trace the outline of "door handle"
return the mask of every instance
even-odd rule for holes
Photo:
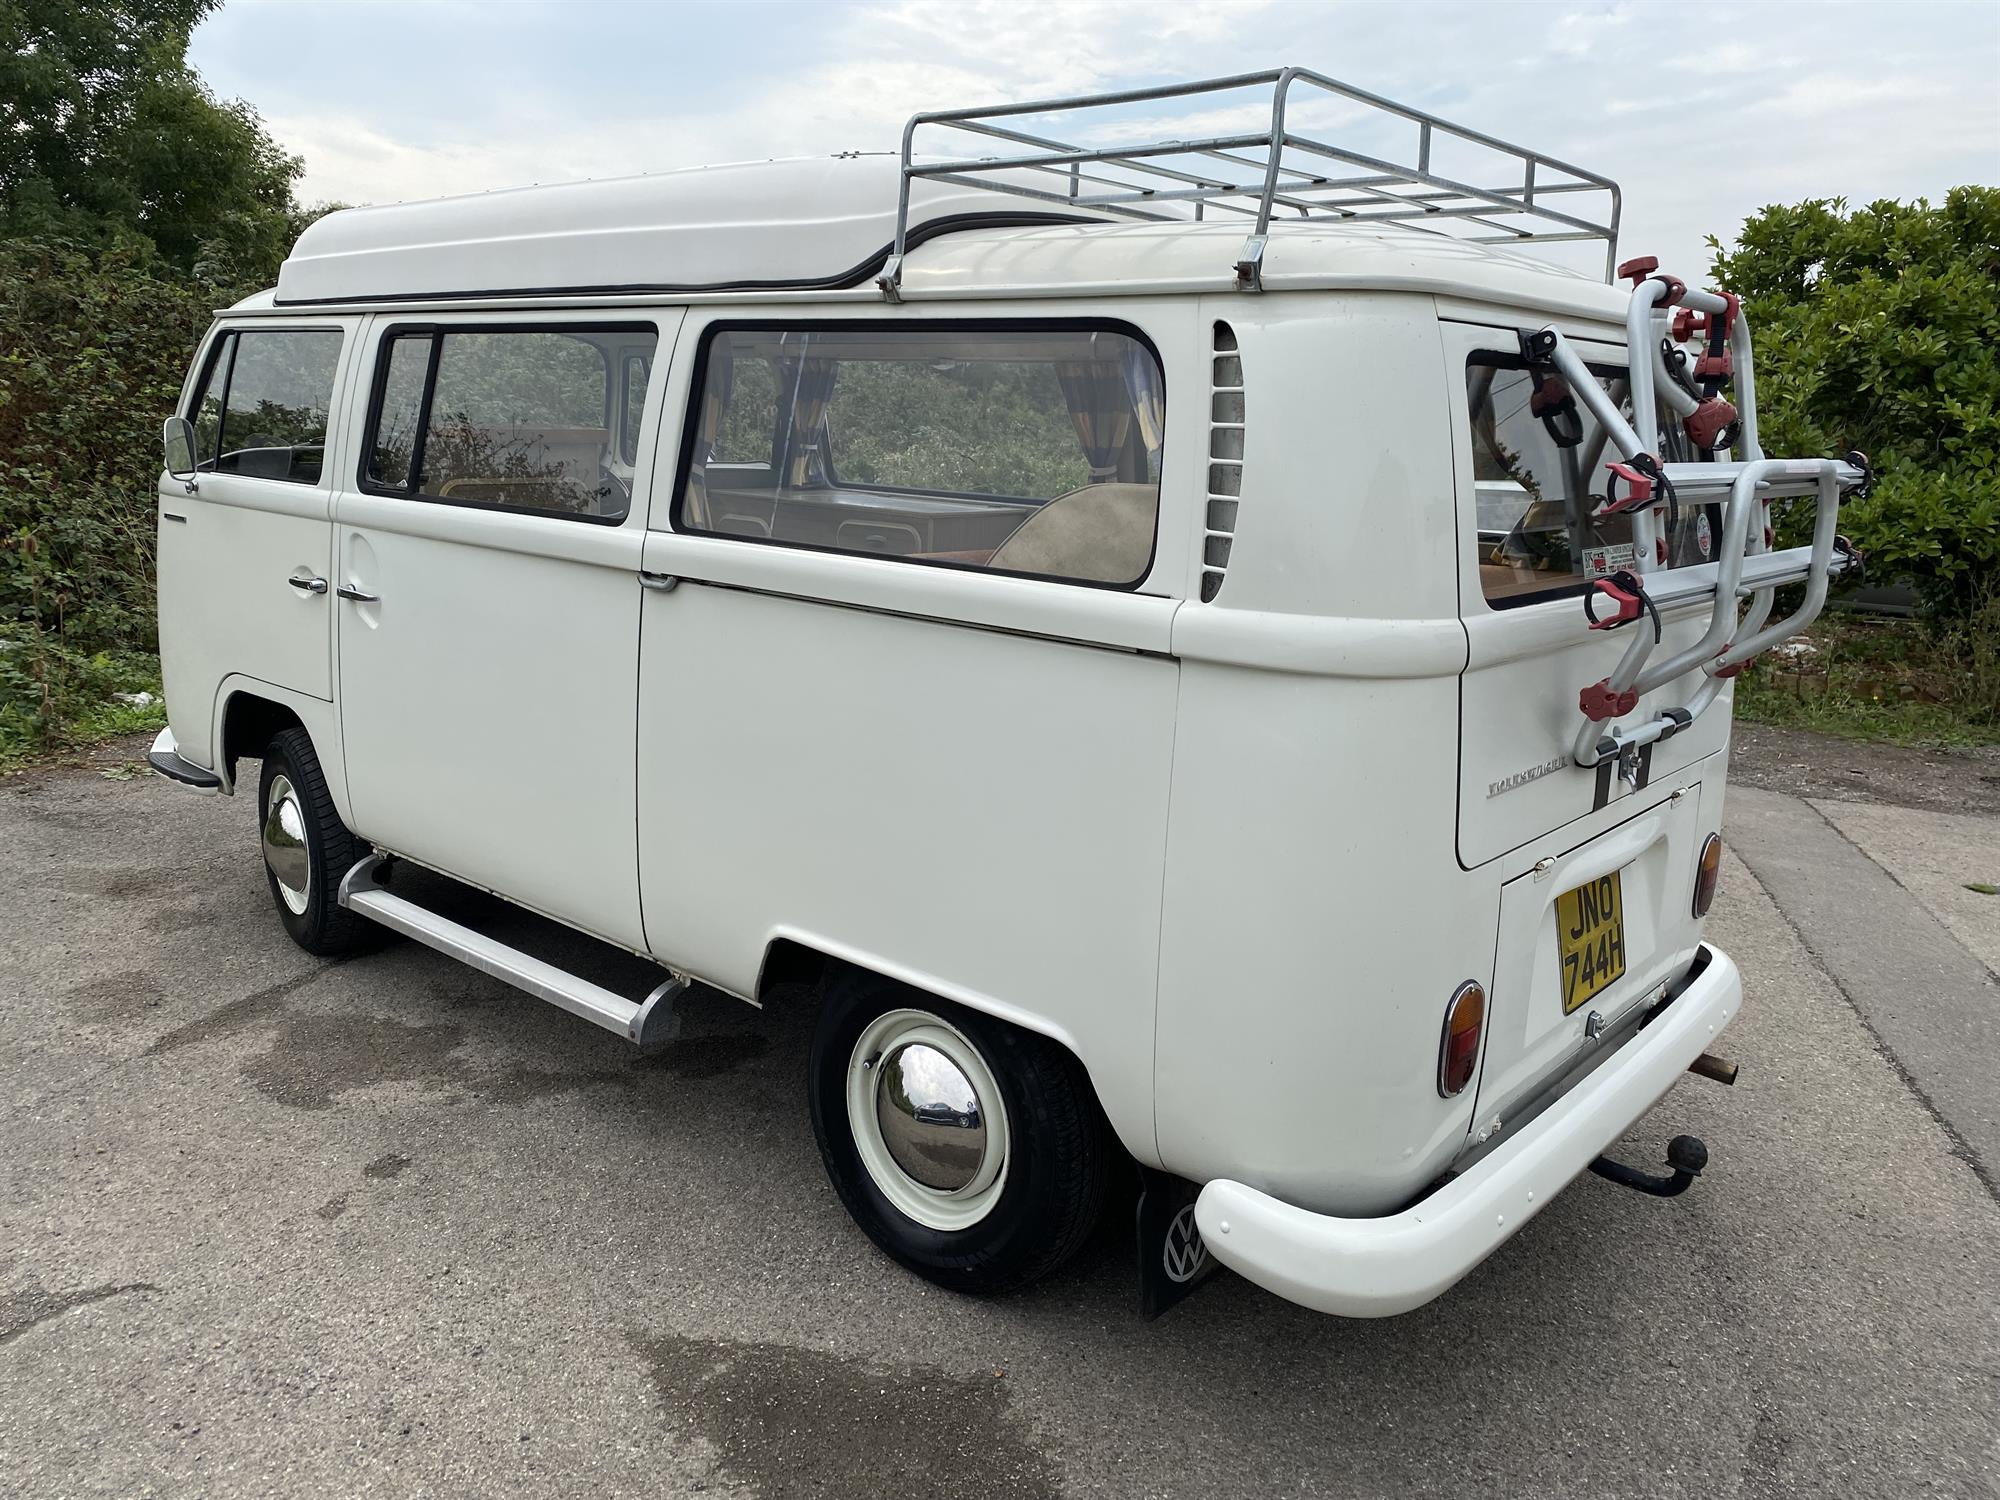
[[[322,577],[301,578],[294,576],[287,579],[289,585],[303,592],[314,594],[323,594],[327,592],[328,586],[327,581]]]
[[[678,576],[657,573],[642,570],[638,574],[638,580],[642,588],[658,592],[671,592],[678,587],[681,580]]]
[[[337,598],[362,603],[372,603],[380,601],[380,595],[367,593],[347,585],[340,585],[336,590]]]

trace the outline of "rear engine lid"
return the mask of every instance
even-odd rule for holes
[[[1585,1057],[1599,1033],[1616,1033],[1621,1022],[1652,1001],[1691,963],[1700,942],[1700,924],[1692,914],[1692,893],[1703,835],[1702,782],[1679,787],[1605,833],[1537,861],[1532,869],[1501,886],[1500,923],[1476,1119],[1489,1126]]]

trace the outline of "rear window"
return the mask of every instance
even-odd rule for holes
[[[1153,350],[1132,333],[1097,326],[812,326],[713,328],[706,337],[675,521],[686,530],[783,544],[1109,585],[1134,586],[1150,567],[1157,519],[1165,386]]]
[[[1478,354],[1468,362],[1467,377],[1482,593],[1491,604],[1502,608],[1580,591],[1583,581],[1635,566],[1630,515],[1595,516],[1604,495],[1607,462],[1619,456],[1594,418],[1551,367],[1507,356]],[[1714,506],[1684,506],[1667,538],[1669,566],[1708,561],[1719,522]],[[1605,390],[1629,417],[1631,411],[1624,370],[1592,366]],[[1662,460],[1673,462],[1692,460],[1677,423],[1661,421]]]

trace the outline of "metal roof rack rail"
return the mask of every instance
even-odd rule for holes
[[[1201,219],[1212,212],[1240,217],[1249,231],[1235,267],[1239,288],[1260,291],[1263,250],[1274,213],[1299,220],[1394,224],[1486,243],[1518,244],[1602,240],[1607,283],[1616,264],[1621,195],[1616,182],[1298,67],[1147,88],[917,114],[905,125],[895,246],[877,281],[886,298],[897,301],[908,238],[912,184],[919,179],[983,188],[1086,211],[1143,220]],[[1165,100],[1190,101],[1224,117],[1268,105],[1268,127],[1216,131],[1186,138],[1085,146],[999,123],[1024,117],[1061,116],[1048,127],[1087,136],[1135,123],[1120,113],[1127,106]],[[1323,138],[1328,132],[1301,124],[1316,112],[1336,115],[1357,134],[1415,126],[1414,148],[1401,164]],[[1012,154],[974,157],[961,138],[953,156],[918,159],[918,134],[927,127],[975,135],[1016,148]],[[1475,163],[1486,185],[1445,174],[1434,160],[1440,150]],[[1252,89],[1265,92],[1247,105],[1214,97]],[[1137,122],[1150,135],[1159,121]]]

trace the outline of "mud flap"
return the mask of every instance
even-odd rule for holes
[[[1136,1221],[1141,1316],[1150,1321],[1184,1299],[1214,1273],[1219,1263],[1208,1252],[1194,1218],[1198,1186],[1178,1177],[1142,1166]]]

